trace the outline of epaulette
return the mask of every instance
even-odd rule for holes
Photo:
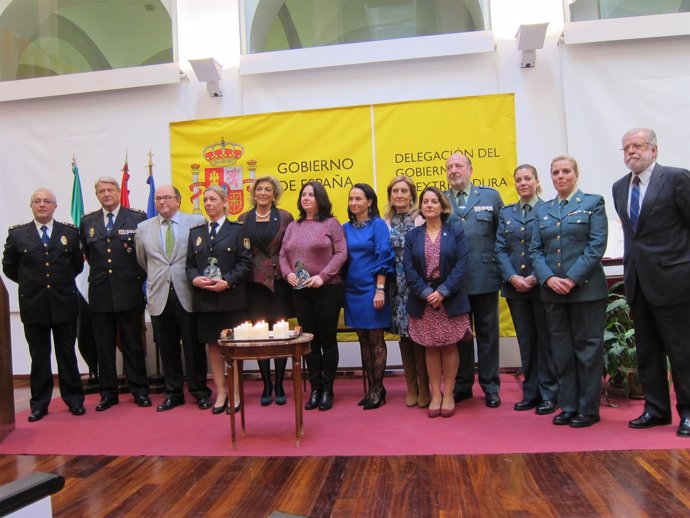
[[[97,209],[95,210],[90,212],[83,215],[82,214],[82,219],[90,216],[98,212],[102,211],[102,209]]]
[[[229,223],[233,224],[242,225],[243,225],[243,223],[235,220],[235,221],[227,219],[226,221]]]
[[[77,228],[74,224],[67,222],[60,222],[62,225],[73,228]]]
[[[10,231],[24,226],[27,225],[31,224],[33,222],[28,222],[30,223],[23,223],[17,224],[10,226],[8,230]]]
[[[129,210],[146,215],[147,215],[147,212],[143,210],[134,208],[129,208]]]
[[[506,209],[514,207],[518,205],[518,203],[513,203],[505,205],[504,206],[503,208]]]
[[[190,231],[192,229],[203,227],[207,225],[207,222],[205,221],[203,222],[190,227]]]

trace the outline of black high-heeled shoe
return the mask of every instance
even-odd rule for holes
[[[265,383],[264,388],[262,394],[260,398],[260,402],[261,406],[267,406],[271,404],[273,400],[272,393],[273,389],[272,385],[266,385]]]
[[[320,411],[326,411],[332,408],[333,405],[334,395],[332,391],[323,391],[319,403],[318,407]]]
[[[234,408],[235,413],[240,412],[241,408],[241,403],[238,403]],[[227,405],[227,408],[226,413],[229,414],[231,413],[231,409],[229,405]]]
[[[221,414],[226,411],[226,410],[228,406],[228,398],[226,397],[224,402],[223,405],[218,407],[214,406],[212,409],[212,414],[214,415]]]
[[[286,403],[286,397],[284,389],[281,383],[281,385],[276,384],[275,387],[275,401],[277,405],[285,405]]]
[[[365,410],[369,410],[378,408],[385,403],[386,393],[385,389],[383,389],[381,395],[378,399],[372,399],[374,398],[369,399],[364,403],[363,408]]]
[[[321,397],[321,390],[312,390],[310,397],[308,401],[305,405],[305,410],[312,410],[318,408]]]

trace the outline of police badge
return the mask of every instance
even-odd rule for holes
[[[250,250],[251,246],[250,239],[246,237],[243,240],[243,245],[246,250]]]

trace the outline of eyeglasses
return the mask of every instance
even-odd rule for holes
[[[54,200],[48,199],[34,199],[31,201],[32,205],[39,205],[43,204],[48,205],[52,205],[55,203]]]
[[[168,202],[173,200],[177,198],[174,196],[166,195],[164,196],[158,196],[154,198],[154,199],[156,203],[163,202]]]
[[[636,143],[630,144],[620,149],[620,151],[622,151],[627,152],[631,147],[634,151],[638,151],[643,149],[647,146],[652,144],[649,142],[645,142],[643,143]]]

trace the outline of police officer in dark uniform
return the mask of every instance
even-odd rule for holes
[[[199,342],[208,343],[208,357],[216,390],[216,400],[212,410],[212,414],[221,414],[227,409],[228,401],[225,378],[225,362],[221,356],[218,341],[221,331],[236,326],[247,318],[247,302],[245,280],[248,276],[252,265],[251,241],[245,237],[241,224],[231,221],[226,217],[227,207],[227,193],[220,185],[211,185],[204,191],[204,206],[210,222],[190,228],[186,264],[187,279],[192,283],[192,307],[195,314]],[[234,396],[238,396],[238,378],[235,377]],[[234,397],[233,405],[238,409],[239,401]]]
[[[496,235],[500,210],[504,205],[499,193],[494,189],[476,186],[469,182],[473,171],[470,158],[461,154],[453,154],[446,160],[446,171],[450,189],[445,193],[450,200],[453,211],[449,220],[450,224],[462,223],[470,249],[466,282],[477,343],[479,382],[484,392],[486,406],[492,408],[500,407],[499,348],[499,327],[498,298],[501,281],[495,250]],[[472,397],[472,387],[474,380],[474,344],[470,341],[461,341],[459,345],[460,361],[454,392],[455,402]]]
[[[83,269],[83,255],[77,227],[52,220],[57,205],[55,196],[49,189],[39,188],[32,194],[30,204],[34,217],[34,221],[10,228],[3,255],[3,271],[8,278],[18,283],[20,313],[31,358],[30,387],[31,391],[29,423],[37,421],[47,414],[53,390],[53,376],[51,368],[51,332],[54,341],[58,371],[59,388],[62,398],[73,415],[81,416],[85,413],[83,392],[74,348],[76,339],[78,310],[79,303],[75,278]]]
[[[145,304],[143,290],[145,273],[137,262],[134,237],[138,223],[147,219],[143,211],[126,208],[120,205],[120,188],[116,179],[105,176],[98,179],[95,186],[96,195],[103,208],[83,216],[79,231],[89,266],[89,303],[97,346],[101,399],[95,411],[103,411],[119,403],[116,364],[116,337],[119,332],[127,385],[139,407],[151,407],[145,363],[145,352],[142,340],[142,318]]]

